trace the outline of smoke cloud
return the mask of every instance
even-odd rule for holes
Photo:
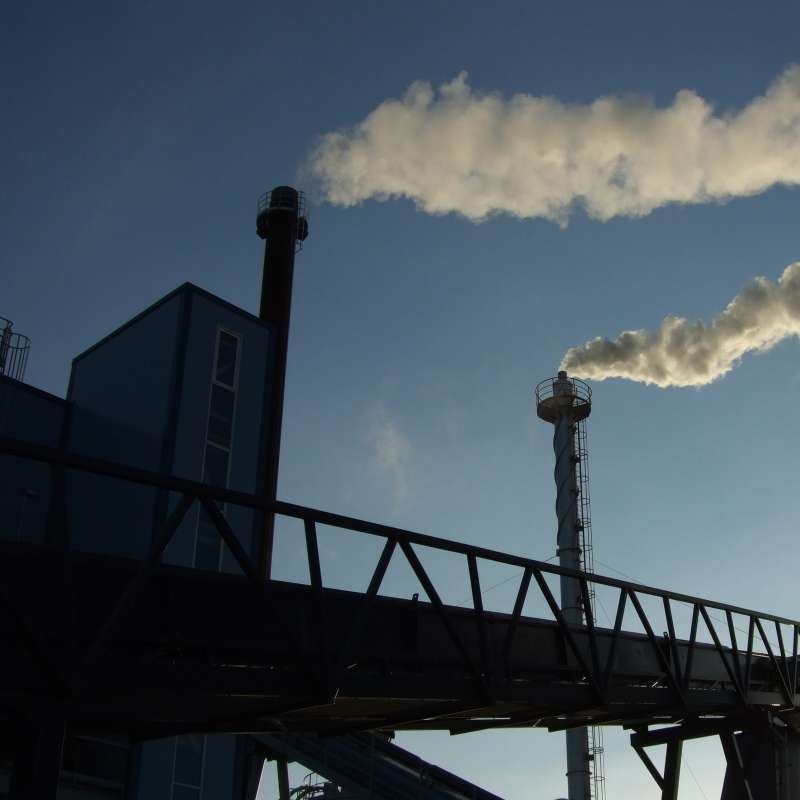
[[[691,90],[678,91],[669,107],[658,108],[647,98],[608,96],[586,105],[566,104],[555,98],[519,94],[507,99],[497,94],[480,94],[469,88],[466,72],[435,90],[427,81],[413,83],[402,98],[386,100],[351,129],[325,134],[309,159],[310,172],[320,180],[325,198],[334,204],[348,207],[370,198],[410,197],[421,209],[431,214],[459,213],[476,222],[500,212],[523,218],[542,217],[565,225],[572,207],[580,203],[591,217],[605,221],[617,216],[640,217],[668,203],[699,203],[757,194],[777,184],[800,184],[800,66],[791,66],[760,96],[735,113],[716,113],[710,103]]]
[[[734,368],[745,354],[754,351],[767,351],[786,337],[800,335],[800,261],[786,267],[777,284],[759,276],[707,325],[700,321],[691,322],[684,318],[667,316],[656,331],[626,331],[613,340],[596,338],[579,347],[567,350],[560,367],[581,377],[597,380],[617,377],[664,387],[705,385],[721,377]]]
[[[369,438],[373,450],[374,458],[373,462],[378,471],[389,478],[396,511],[404,507],[412,494],[413,478],[413,449],[410,441],[388,414],[384,406],[378,406],[372,411]]]

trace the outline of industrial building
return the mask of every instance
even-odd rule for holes
[[[74,358],[65,399],[23,382],[31,342],[3,318],[0,328],[0,435],[244,493],[260,493],[266,481],[274,495],[277,465],[272,439],[280,428],[282,386],[273,385],[284,378],[293,251],[308,231],[303,217],[297,229],[286,231],[286,248],[272,259],[278,263],[263,291],[261,319],[192,284],[182,284]],[[341,738],[319,745],[298,736],[291,738],[188,734],[138,742],[124,736],[70,736],[64,738],[58,787],[58,798],[105,798],[163,800],[234,800],[253,798],[263,760],[276,760],[282,799],[289,795],[287,762],[300,759],[330,781],[301,789],[303,795],[350,799],[366,797],[364,784],[383,783],[387,799],[413,787],[416,795],[434,800],[458,797],[466,787],[473,798],[499,799],[383,740]],[[132,559],[145,559],[158,532],[174,509],[166,491],[0,455],[0,539]],[[183,517],[162,557],[162,564],[241,575],[241,567],[219,536],[207,511],[200,505]],[[264,559],[259,543],[266,519],[254,509],[217,504],[253,561]],[[293,191],[282,187],[259,201],[259,234],[266,236],[270,210],[274,239],[285,201],[293,212],[299,199]],[[13,765],[0,762],[0,797],[8,796]]]
[[[270,325],[198,287],[186,282],[73,359],[66,399],[58,397],[0,373],[0,433],[77,453],[252,494],[264,472],[263,430],[273,349]],[[455,800],[466,795],[481,800],[500,799],[382,739],[347,737],[316,741],[302,737],[189,734],[138,742],[124,736],[66,736],[57,797],[69,800],[240,800],[251,797],[258,777],[251,772],[266,758],[274,759],[288,795],[287,761],[299,761],[334,783],[317,784],[320,796],[354,800],[370,796],[364,786],[382,785],[381,797],[402,799],[408,791],[425,800]],[[145,558],[156,531],[172,510],[160,490],[122,483],[107,477],[69,472],[0,454],[0,538],[135,559]],[[164,564],[242,575],[241,568],[218,536],[206,512],[199,506],[181,522],[164,554]],[[262,520],[254,510],[222,506],[225,516],[254,560],[258,555],[257,538]],[[11,767],[0,765],[0,797],[7,796]]]
[[[593,574],[584,422],[592,405],[589,388],[563,373],[536,388],[537,413],[554,427],[558,565],[277,501],[275,497],[294,254],[309,231],[299,192],[280,186],[258,203],[257,233],[268,241],[260,313],[256,317],[191,284],[182,285],[75,358],[65,399],[23,383],[29,343],[5,320],[0,341],[0,664],[0,795],[14,800],[116,798],[124,800],[253,800],[264,758],[277,760],[281,800],[290,800],[286,761],[299,760],[334,783],[300,794],[346,800],[499,800],[492,795],[364,731],[440,729],[456,733],[511,727],[567,731],[569,800],[602,798],[601,748],[587,732],[608,724],[631,729],[631,744],[661,790],[662,800],[677,800],[683,741],[700,736],[720,736],[728,764],[723,799],[790,800],[800,783],[800,621]],[[320,566],[317,525],[342,529],[383,544],[364,593],[327,587]],[[301,521],[309,576],[307,585],[271,579],[274,516]],[[445,606],[417,550],[457,558],[472,597],[468,605]],[[521,578],[513,609],[485,610],[479,561],[516,567]],[[426,598],[382,596],[381,584],[392,559],[406,559]],[[613,628],[600,628],[592,609],[597,585],[617,596]],[[665,768],[659,772],[645,748],[666,744]],[[692,609],[685,631],[672,615],[678,605]],[[737,639],[733,614],[748,626],[747,640]]]
[[[268,326],[252,315],[187,282],[74,358],[66,398],[59,398],[8,377],[0,375],[0,430],[3,434],[159,472],[249,492],[255,491],[262,458],[260,447],[271,338]],[[152,534],[169,512],[165,493],[149,488],[122,484],[101,476],[72,474],[2,455],[0,462],[3,489],[0,537],[116,556],[143,558],[150,547]],[[234,737],[190,735],[133,745],[123,739],[68,739],[65,746],[62,784],[82,787],[85,796],[178,800],[236,797],[237,765],[244,756],[243,743]],[[164,562],[206,570],[241,572],[210,526],[206,512],[199,508],[185,518],[165,553]],[[251,509],[227,508],[226,518],[252,552],[257,515]]]

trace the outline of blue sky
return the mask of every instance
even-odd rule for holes
[[[297,261],[280,485],[281,498],[540,558],[553,555],[555,526],[550,431],[534,417],[532,386],[555,372],[567,348],[629,329],[656,328],[667,313],[709,321],[758,274],[774,280],[800,256],[797,229],[798,190],[779,186],[725,203],[667,204],[640,218],[593,219],[577,207],[566,225],[499,214],[478,225],[457,214],[428,215],[403,199],[341,207],[330,205],[303,166],[323,135],[358,123],[386,99],[399,98],[417,79],[439,86],[466,70],[474,92],[547,96],[582,105],[602,96],[647,96],[666,107],[680,89],[691,89],[724,114],[743,108],[796,61],[800,10],[795,3],[732,4],[454,3],[28,3],[5,7],[0,32],[0,88],[4,113],[0,207],[1,312],[33,340],[27,380],[63,395],[71,357],[186,279],[254,312],[257,308],[263,246],[254,233],[255,198],[276,184],[301,182],[312,201],[311,235]],[[798,342],[792,337],[706,387],[661,389],[623,380],[597,381],[590,434],[595,552],[601,568],[648,583],[800,618],[792,561],[800,512],[796,483],[800,422],[792,412],[800,389]],[[464,736],[402,735],[400,743],[512,800],[563,795],[562,739],[537,730]],[[608,797],[656,798],[657,790],[618,731],[607,733]],[[680,797],[701,800],[719,793],[721,762],[716,745],[691,744]],[[341,552],[332,544],[325,556],[331,582],[360,581]],[[279,544],[279,572],[295,574],[291,548]],[[264,797],[272,796],[272,774],[265,775]],[[450,575],[454,595],[462,576]]]

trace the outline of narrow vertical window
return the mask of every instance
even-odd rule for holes
[[[205,753],[205,735],[184,735],[176,737],[174,755],[172,789],[172,800],[200,800],[202,788]]]
[[[219,331],[215,373],[215,380],[219,383],[234,389],[237,375],[238,348],[239,342],[237,337],[225,331]]]
[[[209,415],[207,440],[221,447],[230,449],[231,441],[235,395],[234,391],[215,384],[211,388],[211,397]]]
[[[217,336],[211,382],[203,468],[203,482],[214,486],[227,487],[228,483],[232,448],[241,343],[240,337],[230,332],[219,329]],[[221,570],[222,554],[222,543],[218,532],[207,512],[201,508],[198,516],[194,560],[194,566],[201,569]],[[218,503],[221,511],[225,513],[225,503]]]

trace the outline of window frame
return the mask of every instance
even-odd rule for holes
[[[175,773],[177,761],[177,754],[178,742],[181,737],[176,735],[174,738],[172,766],[170,788],[170,800],[174,800],[174,793],[175,786],[198,791],[198,800],[202,800],[206,768],[207,742],[207,735],[203,734],[199,734],[202,741],[202,753],[200,763],[200,782],[198,786],[186,783],[182,781],[176,780]]]
[[[225,487],[229,486],[232,462],[233,447],[236,431],[239,380],[242,359],[243,345],[243,337],[241,333],[232,330],[223,325],[218,324],[216,329],[214,349],[208,393],[208,398],[205,429],[201,459],[201,466],[200,477],[204,481],[206,468],[206,453],[209,446],[228,454],[228,459],[225,480]],[[218,386],[223,390],[233,392],[233,408],[231,418],[230,445],[226,447],[208,439],[211,414],[211,405],[214,386]],[[220,345],[223,333],[235,339],[237,343],[234,371],[234,381],[232,386],[216,379],[219,359]],[[194,543],[192,557],[192,567],[197,569],[197,556],[201,521],[203,512],[202,506],[198,511],[194,531]],[[216,570],[221,572],[224,556],[224,548],[220,539]],[[221,510],[224,515],[226,509],[223,503]]]
[[[214,354],[211,376],[211,383],[233,391],[235,395],[238,391],[239,376],[241,361],[241,357],[243,338],[241,334],[231,330],[222,325],[218,325],[216,330]],[[218,366],[220,345],[223,333],[233,338],[237,341],[237,345],[236,360],[234,370],[234,381],[232,385],[227,384],[217,379],[217,370]]]

